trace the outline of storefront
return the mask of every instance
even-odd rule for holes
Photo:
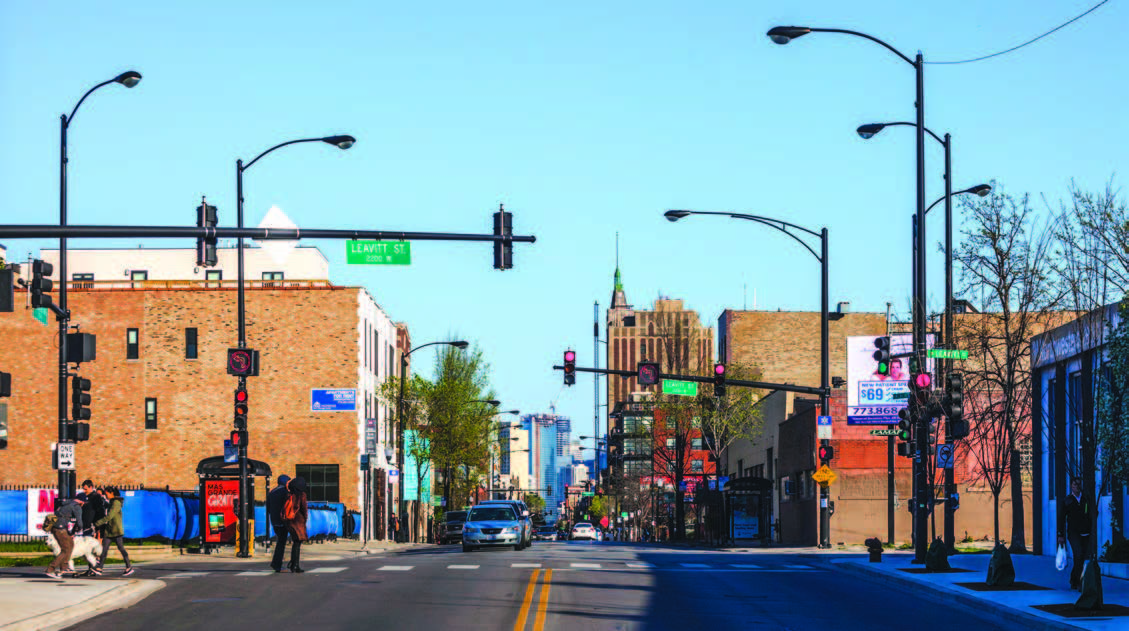
[[[757,477],[746,477],[730,480],[724,487],[730,538],[739,543],[750,544],[757,541],[762,545],[771,544],[772,502],[772,481]]]

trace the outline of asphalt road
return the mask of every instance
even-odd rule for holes
[[[972,611],[958,609],[930,594],[914,593],[834,569],[826,556],[795,554],[727,553],[586,542],[539,542],[526,551],[490,550],[463,553],[458,546],[422,546],[397,553],[357,559],[308,561],[305,574],[276,573],[248,563],[155,563],[144,567],[142,577],[163,579],[169,585],[136,605],[82,622],[75,629],[89,630],[170,629],[228,629],[248,625],[263,629],[425,629],[449,631],[468,629],[542,630],[547,629],[672,629],[817,629],[821,631],[852,629],[1006,629]]]

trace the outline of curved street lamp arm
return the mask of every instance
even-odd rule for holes
[[[791,237],[799,243],[811,253],[818,261],[822,261],[821,257],[814,250],[811,246],[794,233],[789,232],[787,228],[792,228],[822,239],[821,234],[809,229],[783,220],[739,213],[720,212],[712,211],[685,211],[690,214],[717,215],[743,219],[754,221],[778,230]]]
[[[310,138],[287,141],[270,148],[260,154],[248,163],[242,166],[240,170],[244,171],[250,168],[253,164],[266,155],[278,149],[290,145],[300,143],[322,141],[321,137],[317,138]]]
[[[916,67],[916,63],[895,48],[883,41],[875,37],[856,31],[841,29],[819,28],[810,28],[810,32],[820,32],[837,33],[853,35],[867,39],[879,44],[886,48],[911,65]]]
[[[880,124],[886,127],[897,126],[903,126],[916,127],[916,123],[904,122],[891,122],[887,123],[882,123]],[[925,131],[944,147],[946,145],[945,141],[929,129],[925,127]]]
[[[955,196],[964,194],[973,193],[976,187],[974,187],[952,192],[951,195],[955,197]],[[925,213],[926,214],[934,207],[945,199],[945,196],[941,196],[926,208]]]
[[[72,121],[78,110],[81,105],[89,95],[98,89],[115,81],[113,78],[96,85],[86,92],[76,105],[69,116],[66,121],[66,125],[68,128],[71,121]]]

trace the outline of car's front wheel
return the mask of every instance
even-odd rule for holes
[[[463,552],[471,552],[474,550],[474,546],[468,545],[464,543],[463,546]]]

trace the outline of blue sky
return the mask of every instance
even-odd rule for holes
[[[515,232],[538,236],[536,245],[517,245],[513,271],[496,272],[488,244],[416,243],[410,268],[347,267],[341,242],[316,242],[331,260],[334,282],[367,286],[394,319],[408,322],[416,345],[457,334],[483,346],[504,404],[529,412],[547,411],[550,403],[573,418],[574,433],[592,433],[592,380],[585,375],[568,391],[552,368],[567,345],[578,349],[581,365],[592,365],[592,302],[606,309],[612,288],[616,232],[628,299],[645,308],[660,294],[681,298],[712,324],[724,308],[742,308],[744,285],[760,309],[818,310],[819,264],[791,240],[767,228],[706,217],[670,225],[661,216],[666,208],[745,211],[830,230],[832,303],[847,299],[857,311],[906,306],[909,292],[909,222],[914,202],[912,130],[895,128],[864,142],[853,131],[860,123],[913,119],[913,69],[880,47],[854,37],[814,34],[781,48],[763,36],[772,25],[795,24],[856,29],[882,38],[909,55],[922,49],[928,62],[975,57],[1017,44],[1089,8],[1093,1],[783,2],[339,3],[260,2],[0,4],[0,186],[5,223],[57,222],[58,120],[90,86],[130,68],[145,76],[133,91],[110,85],[85,102],[70,131],[70,219],[75,223],[191,225],[201,194],[219,206],[221,225],[234,225],[234,162],[289,139],[350,132],[359,142],[346,153],[321,144],[288,148],[265,159],[245,176],[247,220],[253,226],[276,204],[300,226],[486,233],[499,202],[514,212]],[[954,134],[954,185],[960,188],[991,179],[1058,204],[1071,180],[1095,188],[1123,170],[1129,155],[1124,69],[1129,47],[1122,31],[1129,18],[1125,2],[1110,2],[1076,24],[1014,54],[979,63],[926,68],[926,121],[931,130]],[[929,144],[929,202],[943,193],[941,151]],[[943,259],[930,248],[930,301],[940,304]],[[15,259],[53,243],[4,240]],[[942,236],[941,212],[927,224],[931,244]],[[416,368],[430,372],[430,354]]]

